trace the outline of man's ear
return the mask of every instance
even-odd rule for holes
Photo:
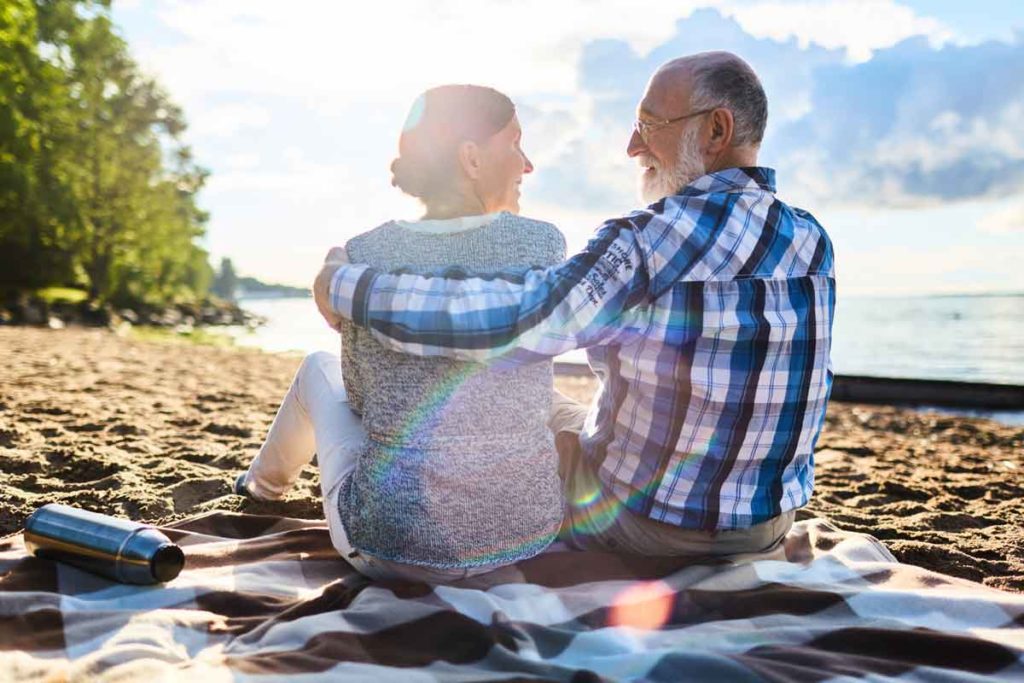
[[[475,180],[479,178],[481,165],[480,152],[479,146],[474,141],[463,141],[458,148],[458,161],[463,171],[468,178]]]
[[[710,134],[708,143],[709,147],[707,151],[710,154],[718,154],[723,150],[731,146],[734,133],[734,120],[732,112],[725,108],[717,108],[712,111],[709,118]]]

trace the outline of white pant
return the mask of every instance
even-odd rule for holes
[[[351,410],[343,383],[339,357],[326,352],[317,352],[307,356],[300,366],[270,428],[265,441],[246,474],[243,485],[256,499],[273,500],[282,498],[296,481],[302,468],[316,455],[320,472],[323,508],[333,544],[345,558],[353,551],[340,520],[337,496],[341,482],[355,469],[358,450],[365,436],[360,417]]]
[[[489,568],[459,569],[438,569],[398,563],[373,557],[357,551],[351,545],[340,516],[338,496],[342,482],[356,467],[359,450],[366,435],[360,417],[352,411],[344,386],[339,356],[326,352],[317,352],[307,356],[300,366],[270,428],[265,441],[243,480],[243,486],[257,499],[272,500],[282,498],[296,481],[302,468],[316,455],[320,472],[323,508],[333,546],[357,571],[373,578],[395,578],[440,583],[459,579],[489,570]]]

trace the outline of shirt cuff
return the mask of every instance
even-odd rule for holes
[[[365,265],[358,265],[348,264],[337,269],[331,280],[328,293],[331,307],[337,314],[358,324],[362,324],[365,318],[370,287],[374,274],[374,270]]]

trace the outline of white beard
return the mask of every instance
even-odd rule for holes
[[[640,177],[640,195],[643,202],[652,204],[667,196],[675,194],[698,177],[704,175],[706,171],[698,145],[698,127],[689,126],[681,133],[675,165],[671,168],[663,169],[654,157],[644,156],[638,160],[643,167],[653,167],[654,173],[649,175],[645,170]]]

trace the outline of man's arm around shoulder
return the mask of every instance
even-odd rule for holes
[[[529,270],[523,274],[457,279],[382,273],[363,265],[344,265],[333,274],[328,291],[331,311],[369,329],[385,347],[418,355],[439,355],[467,361],[481,361],[506,356],[518,363],[547,359],[572,349],[611,341],[625,326],[624,313],[646,302],[649,279],[646,262],[628,219],[607,221],[583,251],[561,264],[545,269]]]

